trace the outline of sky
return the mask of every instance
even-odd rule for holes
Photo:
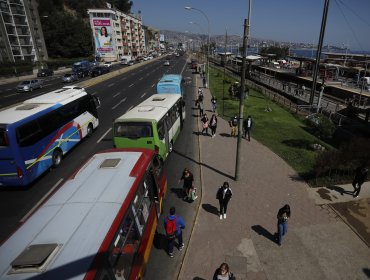
[[[133,0],[132,13],[141,12],[143,24],[162,30],[169,30],[181,32],[200,33],[207,34],[208,26],[206,18],[202,13],[196,10],[185,10],[186,5],[200,10],[208,17],[211,35],[224,35],[226,29],[228,34],[242,36],[244,19],[248,18],[248,0],[137,0]],[[314,44],[318,43],[325,0],[251,0],[250,36],[254,38],[287,42],[298,42]],[[370,0],[330,0],[324,40],[324,45],[333,45],[343,47],[358,51],[370,51]]]

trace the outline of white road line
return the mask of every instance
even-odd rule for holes
[[[113,94],[113,98],[114,98],[121,94],[121,92],[119,90],[114,96]]]
[[[112,83],[107,86],[110,87],[111,87],[115,85],[115,83]]]
[[[144,78],[142,77],[140,78],[138,79],[141,80]]]
[[[186,63],[185,63],[181,72],[181,76],[182,75],[184,70],[186,66]]]
[[[130,106],[130,107],[126,112],[126,113],[132,109],[133,107],[134,106]]]
[[[146,92],[144,92],[141,96],[140,98],[143,98],[146,94]]]
[[[155,85],[154,83],[151,87],[153,88]]]
[[[5,89],[5,91],[9,91],[14,89],[11,88],[7,88],[9,89]]]
[[[63,178],[61,178],[39,201],[22,219],[20,221],[22,224],[34,211],[34,210],[38,208],[44,201],[59,185],[63,180]]]
[[[130,87],[135,86],[133,85],[135,84],[131,84],[131,85],[128,86]]]
[[[3,96],[6,97],[10,97],[18,94],[19,93],[14,93],[9,95]]]
[[[104,138],[112,129],[113,128],[109,128],[98,140],[97,143],[100,143]]]
[[[114,106],[112,108],[113,110],[117,108],[118,106],[126,101],[126,97],[123,99]]]
[[[121,79],[122,81],[127,79],[127,77],[124,77]]]
[[[99,92],[96,91],[90,94],[95,95]]]

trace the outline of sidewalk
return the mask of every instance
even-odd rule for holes
[[[180,274],[179,279],[211,279],[216,268],[223,262],[227,262],[238,280],[243,279],[368,279],[370,274],[370,249],[349,226],[343,221],[347,218],[355,224],[354,229],[360,228],[366,234],[370,233],[369,211],[370,193],[370,184],[364,184],[359,199],[354,200],[351,195],[341,194],[340,188],[351,190],[350,186],[333,187],[322,189],[310,189],[284,161],[268,149],[253,139],[249,142],[242,138],[239,181],[233,181],[236,155],[236,138],[229,137],[230,131],[228,123],[218,116],[217,137],[200,136],[200,146],[202,181],[202,198],[199,211]],[[289,229],[281,248],[276,244],[273,236],[276,231],[276,216],[278,209],[287,203],[291,206],[292,216],[289,222]],[[216,192],[224,181],[228,181],[233,191],[233,197],[229,204],[226,220],[219,220]],[[203,89],[205,111],[210,118],[211,96],[208,89]],[[347,215],[351,213],[362,217],[363,222],[359,222]],[[202,84],[198,75],[197,84]]]

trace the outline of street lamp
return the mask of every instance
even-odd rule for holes
[[[209,20],[206,14],[201,10],[193,7],[187,6],[184,8],[187,10],[195,10],[199,12],[206,18],[208,26],[208,36],[207,53],[207,82],[209,88],[209,82],[210,84],[209,77],[209,55],[210,37],[210,25]]]
[[[204,30],[201,25],[195,22],[190,21],[189,24],[193,24],[198,26],[201,32],[201,35],[206,34],[204,32]],[[199,37],[201,38],[200,44],[200,48],[202,51],[204,44],[202,36]],[[204,56],[206,57],[205,51],[203,51]]]

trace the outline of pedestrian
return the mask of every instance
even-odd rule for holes
[[[199,65],[198,69],[198,73],[201,75],[202,75],[201,71],[201,67]]]
[[[179,179],[178,184],[182,181],[183,181],[183,189],[184,195],[183,199],[186,200],[187,200],[189,192],[193,185],[194,179],[193,175],[188,168],[184,168],[182,175],[183,176]]]
[[[198,100],[198,102],[199,116],[203,116],[204,114],[204,106],[203,102],[199,102]]]
[[[209,120],[206,114],[205,113],[201,119],[202,125],[202,134],[203,136],[205,131],[206,135],[210,135],[208,133]]]
[[[231,128],[231,137],[234,137],[232,136],[236,137],[237,135],[237,134],[238,118],[236,114],[229,122],[229,124]]]
[[[228,204],[232,196],[232,191],[230,187],[228,182],[224,182],[222,186],[218,189],[216,196],[217,197],[215,198],[219,200],[220,210],[220,219],[226,219],[226,215],[227,209]]]
[[[195,186],[193,184],[192,186],[189,190],[188,194],[187,201],[191,202],[195,201],[198,197],[197,194],[197,190]]]
[[[184,248],[184,244],[182,234],[182,230],[185,229],[185,222],[180,216],[176,215],[176,211],[175,207],[171,207],[169,213],[169,215],[164,218],[164,226],[168,243],[168,253],[171,258],[175,255],[173,255],[173,250],[175,243],[176,238],[177,238],[179,251],[180,251]]]
[[[214,274],[213,279],[214,280],[236,280],[236,279],[232,272],[231,273],[229,267],[227,263],[222,263],[219,268],[217,268]]]
[[[216,136],[217,122],[218,122],[217,117],[215,114],[212,114],[209,124],[211,131],[212,138],[214,138]]]
[[[280,208],[277,215],[278,222],[277,225],[277,241],[279,246],[281,246],[283,237],[287,232],[288,228],[288,219],[290,218],[291,214],[290,206],[287,204]]]
[[[248,140],[249,141],[250,141],[250,137],[253,121],[252,123],[252,119],[250,115],[243,121],[243,128],[244,134],[244,138]]]
[[[198,102],[203,102],[204,97],[203,92],[203,90],[199,88],[198,91]]]
[[[202,79],[203,83],[203,88],[206,88],[207,84],[206,86],[206,79],[204,75],[203,77],[203,81]]]
[[[215,96],[212,96],[211,101],[212,108],[212,112],[214,112],[215,114],[217,105],[217,100]]]
[[[368,173],[368,167],[367,169],[365,165],[361,165],[363,166],[356,168],[355,173],[354,180],[353,178],[352,186],[354,187],[353,196],[354,198],[358,197],[361,190],[361,187],[362,185],[365,181],[367,177]]]

